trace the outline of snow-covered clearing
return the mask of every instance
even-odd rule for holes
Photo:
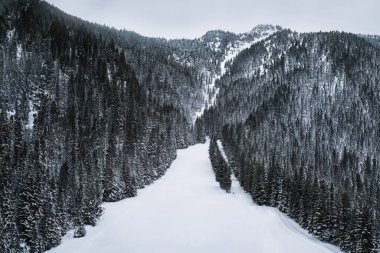
[[[87,227],[87,235],[81,239],[65,238],[62,244],[49,252],[54,253],[120,253],[212,253],[235,252],[242,253],[246,252],[263,253],[317,253],[340,252],[336,247],[320,242],[309,235],[294,222],[273,208],[256,206],[245,192],[241,188],[235,179],[232,184],[231,195],[220,189],[215,179],[208,156],[208,143],[195,145],[184,150],[179,150],[177,158],[164,176],[153,184],[139,191],[137,197],[113,203],[104,204],[105,212],[97,227]]]

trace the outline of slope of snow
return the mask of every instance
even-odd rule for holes
[[[30,130],[32,130],[34,126],[34,118],[37,113],[37,112],[34,108],[32,101],[29,101],[29,106],[28,121],[26,125],[26,128]]]
[[[16,56],[17,60],[20,60],[22,56],[23,49],[21,44],[18,44],[17,47]]]
[[[220,151],[223,158],[227,163],[228,165],[229,163],[228,158],[225,153],[224,148],[220,140],[217,140],[217,143],[219,151]]]
[[[16,29],[12,29],[12,30],[7,31],[7,35],[8,41],[10,41],[14,38],[15,30]]]
[[[294,222],[273,208],[256,206],[234,179],[230,195],[220,189],[214,177],[208,155],[208,143],[192,146],[185,150],[178,151],[178,156],[164,176],[153,184],[139,191],[137,197],[116,202],[104,204],[105,212],[97,227],[87,227],[87,236],[79,239],[65,238],[60,246],[48,252],[53,253],[120,253],[211,253],[215,252],[224,253],[238,252],[243,253],[316,253],[341,252],[333,246],[320,242],[309,235]]]

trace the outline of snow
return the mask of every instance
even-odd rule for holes
[[[20,60],[22,56],[23,49],[21,44],[19,44],[18,43],[17,48],[16,54],[17,60]]]
[[[112,76],[110,68],[110,66],[107,66],[107,76],[109,81],[111,82],[112,80]]]
[[[14,37],[15,31],[15,29],[7,31],[7,35],[8,41],[12,41]]]
[[[215,179],[208,156],[208,143],[200,144],[178,151],[177,158],[164,176],[153,184],[139,191],[137,197],[123,200],[115,203],[104,203],[105,212],[97,226],[93,227],[87,227],[87,235],[79,239],[75,239],[66,237],[61,245],[49,251],[51,253],[122,253],[214,253],[234,252],[245,253],[317,253],[340,252],[336,247],[320,242],[309,235],[294,222],[274,208],[256,206],[251,199],[241,188],[235,179],[232,184],[231,195],[220,189]]]
[[[13,116],[15,116],[16,112],[14,109],[13,110],[9,110],[5,113],[7,113],[7,118],[9,119]]]
[[[34,108],[32,101],[29,101],[29,106],[28,121],[26,125],[26,128],[30,130],[32,130],[34,126],[34,118],[37,113],[37,112]]]
[[[229,163],[228,158],[225,153],[224,148],[220,140],[217,140],[217,142],[218,148],[223,158],[227,163],[228,165]]]

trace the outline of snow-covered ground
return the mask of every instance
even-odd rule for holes
[[[139,191],[137,197],[113,203],[104,204],[105,212],[97,227],[88,227],[86,237],[78,239],[65,238],[62,244],[49,252],[54,253],[210,253],[216,252],[221,253],[227,252],[250,253],[317,253],[340,252],[336,247],[320,242],[309,235],[294,222],[274,208],[256,206],[245,192],[241,188],[235,179],[232,184],[231,195],[220,189],[215,179],[208,156],[208,143],[195,145],[184,150],[179,150],[177,158],[164,176],[153,184]]]

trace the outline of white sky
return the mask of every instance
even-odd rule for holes
[[[147,36],[171,38],[192,38],[199,37],[209,30],[220,29],[239,33],[248,31],[258,24],[274,24],[301,32],[314,31],[327,31],[334,30],[368,34],[380,34],[380,0],[189,0],[185,1],[181,0],[46,0],[68,13],[86,20],[122,29],[131,30]]]

